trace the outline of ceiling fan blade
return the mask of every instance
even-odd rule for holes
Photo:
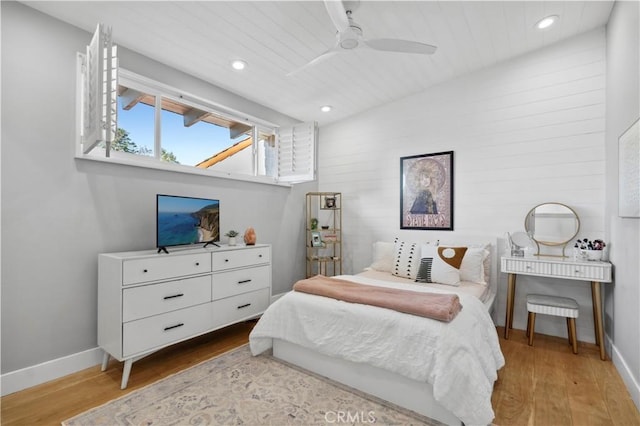
[[[349,23],[345,9],[343,4],[341,0],[325,0],[324,2],[329,16],[334,25],[338,32],[343,32],[349,28]]]
[[[301,67],[290,72],[286,74],[287,78],[294,75],[309,67],[313,66],[323,61],[337,53],[340,49],[335,46],[330,49],[326,51],[309,62]]]
[[[393,39],[375,39],[371,40],[362,40],[370,48],[377,50],[395,52],[421,54],[432,54],[436,52],[437,47],[423,43],[412,41]]]

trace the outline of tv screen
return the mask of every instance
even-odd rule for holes
[[[215,242],[220,241],[219,222],[220,205],[219,200],[157,194],[157,248],[200,243]]]

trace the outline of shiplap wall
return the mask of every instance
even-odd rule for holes
[[[458,238],[468,235],[485,235],[499,240],[508,231],[524,230],[524,216],[536,204],[552,201],[565,203],[576,210],[581,220],[581,237],[604,238],[605,162],[605,32],[603,28],[488,69],[465,76],[412,96],[320,129],[319,150],[319,190],[343,192],[345,265],[346,273],[356,273],[371,263],[371,244],[379,240],[392,241],[396,236],[417,241]],[[454,231],[418,231],[400,230],[400,157],[454,150]],[[577,330],[581,340],[593,341],[590,290],[586,283],[576,282],[560,286],[553,280],[521,277],[518,286],[515,327],[524,328],[526,321],[525,292],[561,293],[576,298],[582,306]],[[566,335],[565,324],[540,319],[536,327],[549,334]],[[504,322],[505,276],[501,276],[497,318]]]

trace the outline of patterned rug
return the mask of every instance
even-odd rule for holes
[[[272,425],[296,424],[309,425],[336,424],[435,425],[439,423],[319,376],[299,369],[267,355],[252,357],[247,344],[121,397],[63,422],[63,426],[90,425]]]

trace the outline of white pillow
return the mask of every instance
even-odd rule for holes
[[[451,247],[435,246],[423,244],[421,248],[421,257],[419,269],[416,278],[416,282],[437,283],[455,286],[459,286],[461,279],[460,272],[460,268],[467,249],[466,247]]]
[[[393,268],[394,260],[394,243],[388,242],[382,242],[380,241],[373,244],[373,262],[369,268],[379,271],[387,272],[391,272]]]
[[[412,243],[396,240],[394,247],[394,254],[392,270],[391,271],[392,275],[404,278],[415,280],[420,264],[420,248],[416,242]]]
[[[460,274],[461,280],[486,285],[487,283],[485,276],[485,268],[484,264],[490,252],[483,247],[468,247],[462,260],[462,263],[460,269]]]

